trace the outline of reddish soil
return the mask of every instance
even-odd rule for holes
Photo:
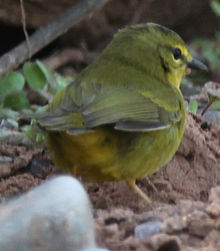
[[[152,200],[152,204],[148,206],[132,191],[122,182],[114,183],[93,184],[82,181],[90,196],[93,205],[96,222],[97,238],[98,244],[109,248],[112,250],[219,250],[217,249],[203,249],[209,246],[213,248],[216,244],[216,236],[219,232],[220,228],[216,226],[216,222],[220,222],[220,214],[214,217],[217,219],[213,221],[213,216],[207,211],[210,189],[220,184],[220,126],[218,125],[202,129],[204,122],[201,117],[194,115],[188,114],[187,124],[183,140],[177,153],[169,164],[148,179],[141,180],[136,183],[145,191]],[[0,168],[0,197],[1,201],[6,200],[13,196],[21,194],[36,186],[50,177],[58,174],[53,164],[45,147],[34,149],[30,149],[23,146],[6,145],[0,146],[1,163]],[[150,238],[142,240],[135,239],[133,234],[135,226],[148,220],[159,220],[166,224],[168,219],[171,221],[170,225],[171,231],[168,227],[161,233],[157,234]],[[160,245],[162,247],[168,245],[174,246],[174,249],[160,249]],[[183,227],[180,222],[183,218],[188,220]],[[201,217],[205,219],[201,227]],[[179,228],[177,231],[172,228]],[[220,242],[218,246],[220,250]]]

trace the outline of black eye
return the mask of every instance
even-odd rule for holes
[[[179,48],[175,48],[173,51],[173,55],[175,59],[176,60],[180,59],[182,55],[181,50]]]

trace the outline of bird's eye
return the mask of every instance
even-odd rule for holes
[[[173,55],[175,60],[177,60],[181,58],[182,54],[181,50],[179,48],[175,48],[173,51]]]

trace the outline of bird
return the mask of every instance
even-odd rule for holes
[[[81,176],[87,180],[95,182],[114,181],[125,181],[145,202],[150,203],[150,198],[136,184],[136,179],[142,179],[154,173],[171,160],[178,148],[182,139],[186,122],[186,110],[183,96],[180,90],[181,79],[190,73],[192,69],[208,70],[206,66],[199,60],[193,58],[181,37],[173,31],[161,25],[153,23],[144,23],[125,27],[117,32],[111,41],[99,56],[78,75],[75,80],[56,94],[43,112],[34,114],[39,124],[47,133],[47,145],[57,168],[73,175]]]

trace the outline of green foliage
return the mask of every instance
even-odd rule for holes
[[[65,77],[62,76],[56,73],[55,74],[57,86],[56,87],[57,91],[58,91],[63,88],[67,86],[67,85],[73,81],[74,80],[70,77],[69,76]]]
[[[46,137],[45,138],[45,134],[41,133],[38,133],[36,136],[36,143],[39,144],[40,144],[45,141]]]
[[[51,71],[41,62],[38,59],[35,63],[29,62],[25,63],[23,67],[23,74],[18,72],[12,72],[0,79],[0,122],[4,119],[8,121],[13,124],[12,121],[16,123],[21,118],[20,113],[35,112],[45,108],[40,106],[30,104],[27,95],[30,88],[40,97],[47,97],[49,102],[49,97],[52,97],[56,92],[64,87],[70,83],[73,79],[69,77],[63,77],[56,73]],[[22,143],[28,143],[33,142],[38,144],[44,141],[45,137],[43,133],[36,126],[30,125],[26,125],[20,128],[20,132],[16,131],[6,128],[1,129],[1,134],[0,139],[1,141],[6,137],[10,135],[16,135],[16,139],[22,139]]]
[[[190,101],[188,108],[189,111],[196,114],[197,113],[198,105],[197,101],[195,100],[191,100],[193,101]]]
[[[41,61],[37,60],[36,61],[36,65],[44,76],[45,80],[49,83],[51,83],[52,78],[53,80],[53,75],[52,73]]]
[[[10,108],[16,110],[21,110],[30,106],[27,96],[27,92],[25,88],[24,90],[25,84],[25,80],[29,87],[38,93],[38,95],[42,95],[42,91],[49,95],[44,96],[53,96],[56,92],[64,87],[70,83],[73,79],[69,77],[63,77],[56,73],[51,72],[43,63],[38,60],[34,63],[30,62],[25,63],[23,69],[24,75],[18,72],[12,72],[0,79],[0,108]],[[1,119],[1,113],[0,116]]]
[[[0,119],[3,118],[10,118],[16,121],[18,121],[18,120],[20,116],[19,117],[19,112],[15,111],[11,109],[5,108],[1,108],[0,111]]]
[[[220,89],[210,89],[212,90],[208,90],[207,93],[209,98],[209,102],[212,109],[216,110],[220,110]]]
[[[29,106],[29,102],[28,100],[25,92],[19,91],[21,92],[12,92],[8,94],[5,98],[3,103],[3,107],[11,108],[12,109],[16,110],[20,110]]]
[[[35,90],[39,90],[43,89],[46,84],[47,84],[47,80],[44,74],[41,70],[38,64],[27,62],[29,63],[25,63],[23,68],[25,79],[26,77],[27,82],[30,86],[32,88]]]
[[[16,72],[12,72],[10,73],[1,79],[0,80],[0,94],[3,95],[11,92],[12,91],[18,91],[23,89],[25,82],[24,78],[21,73]]]
[[[25,136],[28,140],[28,142],[31,142],[37,144],[41,144],[45,139],[45,135],[38,127],[35,120],[32,120],[32,121],[31,125],[26,125],[21,127],[21,130]]]
[[[220,112],[220,100],[215,102],[214,102],[211,107],[213,110],[219,110]]]
[[[220,16],[220,1],[218,0],[212,0],[210,4],[211,7],[214,12],[217,16]]]
[[[16,110],[21,109],[28,106],[29,102],[26,96],[26,92],[25,94],[22,89],[24,88],[25,80],[21,73],[15,72],[11,72],[0,80],[0,106],[1,108],[5,107],[14,109]]]

